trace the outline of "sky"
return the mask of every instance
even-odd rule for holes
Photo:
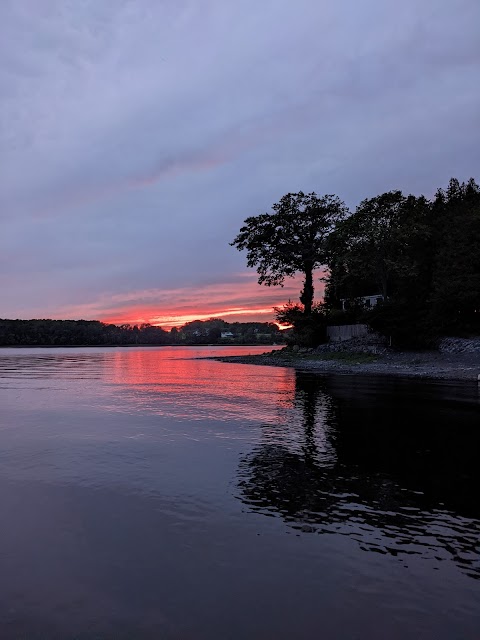
[[[244,254],[229,246],[246,217],[266,212],[284,193],[300,191],[337,194],[353,209],[361,199],[395,188],[429,197],[451,177],[480,179],[480,1],[469,0],[236,0],[0,0],[0,217],[0,318],[79,318],[118,322],[145,322],[175,327],[195,318],[222,317],[227,321],[273,320],[272,307],[298,297],[300,282],[288,281],[284,289],[259,286]],[[320,298],[323,284],[316,280],[316,294]]]

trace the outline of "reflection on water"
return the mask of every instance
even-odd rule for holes
[[[256,370],[242,365],[225,366],[221,371],[216,367],[217,375],[212,379],[212,361],[204,358],[207,350],[199,348],[174,349],[170,362],[147,350],[132,352],[127,360],[120,351],[112,357],[108,380],[112,385],[110,398],[118,408],[118,395],[129,402],[126,410],[130,411],[133,405],[139,411],[197,420],[211,419],[224,421],[257,419],[264,413],[268,419],[272,398],[284,399],[293,395],[293,372],[286,369],[278,369],[259,385]],[[234,355],[245,351],[244,347],[210,349],[209,355]],[[253,350],[262,353],[266,347],[258,347]],[[197,358],[193,363],[191,358]]]
[[[23,400],[22,391],[27,394],[26,401],[30,404],[37,399],[45,403],[45,393],[37,398],[31,396],[32,389],[55,392],[59,390],[67,392],[55,397],[55,401],[67,405],[78,404],[79,400],[94,404],[99,410],[130,413],[145,413],[196,420],[210,419],[221,420],[258,419],[264,411],[267,419],[273,402],[293,395],[293,372],[287,369],[278,369],[258,384],[257,368],[234,365],[219,368],[218,364],[207,359],[217,355],[232,355],[250,353],[264,353],[266,346],[256,347],[198,347],[106,349],[5,349],[0,352],[0,389],[18,391],[17,399]]]
[[[442,404],[442,389],[425,405],[425,398],[412,396],[406,402],[398,403],[402,388],[401,383],[390,383],[383,387],[363,381],[353,390],[344,383],[298,373],[295,382],[294,414],[281,425],[264,425],[260,444],[242,458],[239,474],[240,498],[256,512],[281,515],[287,523],[304,531],[350,536],[359,543],[361,550],[398,556],[404,564],[408,555],[418,555],[436,565],[444,560],[452,560],[469,576],[480,579],[480,507],[473,490],[480,478],[477,454],[480,441],[477,409],[449,411]],[[411,383],[403,383],[407,393]]]
[[[218,363],[203,356],[244,352],[244,348],[200,348],[64,349],[6,349],[0,351],[0,601],[0,639],[9,638],[213,638],[311,638],[353,638],[373,640],[419,638],[474,640],[480,624],[478,602],[480,507],[474,489],[480,480],[477,459],[480,443],[478,391],[476,385],[358,378],[352,376],[318,377],[289,369]]]

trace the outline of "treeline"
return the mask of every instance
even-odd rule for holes
[[[329,274],[327,278],[324,308],[330,324],[362,320],[391,338],[400,347],[432,346],[440,336],[480,334],[480,189],[472,178],[464,184],[452,178],[446,190],[439,189],[432,200],[411,195],[406,196],[400,191],[393,191],[362,201],[354,212],[338,224],[328,240]],[[371,308],[366,307],[366,297],[380,294],[384,300]]]
[[[205,344],[270,344],[282,341],[282,334],[275,323],[230,323],[217,319],[190,322],[178,329],[174,328],[169,332],[159,327],[148,324],[135,325],[125,324],[119,326],[98,321],[72,320],[12,320],[0,319],[0,346],[99,346],[156,345],[182,344],[186,345]]]
[[[71,320],[38,320],[0,320],[0,345],[5,346],[27,345],[36,346],[50,346],[115,345],[119,346],[123,345],[142,344],[160,345],[169,343],[169,333],[161,328],[147,324],[139,325],[120,325],[106,324],[99,321]]]
[[[472,178],[465,184],[451,178],[447,190],[439,189],[431,201],[423,196],[404,195],[399,189],[363,200],[352,213],[339,197],[331,194],[319,196],[315,193],[288,193],[272,206],[272,212],[248,217],[230,245],[247,252],[247,266],[256,268],[259,284],[270,286],[283,285],[285,279],[299,273],[303,275],[303,287],[299,295],[300,304],[290,303],[276,310],[278,323],[294,326],[289,341],[302,346],[314,346],[326,340],[326,324],[365,322],[389,337],[399,347],[433,346],[442,335],[480,334],[480,189]],[[325,300],[320,303],[314,301],[314,271],[327,267]]]
[[[248,322],[244,323],[237,322],[229,323],[221,319],[213,318],[205,321],[196,320],[186,324],[179,329],[173,328],[170,333],[173,343],[196,344],[222,344],[226,343],[241,344],[270,344],[283,342],[283,333],[275,323]]]

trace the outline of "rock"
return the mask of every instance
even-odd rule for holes
[[[441,340],[439,346],[439,351],[442,353],[458,354],[463,353],[471,353],[480,354],[480,337],[464,338],[452,337],[448,337]]]
[[[376,333],[372,332],[364,336],[358,337],[343,341],[330,342],[319,346],[316,350],[319,353],[337,352],[356,353],[366,353],[378,355],[382,355],[388,353],[389,351],[386,338]]]

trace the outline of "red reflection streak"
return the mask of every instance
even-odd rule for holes
[[[230,416],[234,415],[256,420],[260,418],[259,411],[265,408],[292,406],[294,401],[294,370],[280,368],[274,369],[238,364],[221,364],[208,359],[193,359],[206,355],[205,350],[179,347],[160,349],[131,350],[115,353],[111,363],[112,367],[108,375],[109,382],[126,388],[122,398],[134,403],[138,410],[177,416],[186,415],[195,418]],[[232,348],[221,352],[225,355],[244,354],[246,350]]]

